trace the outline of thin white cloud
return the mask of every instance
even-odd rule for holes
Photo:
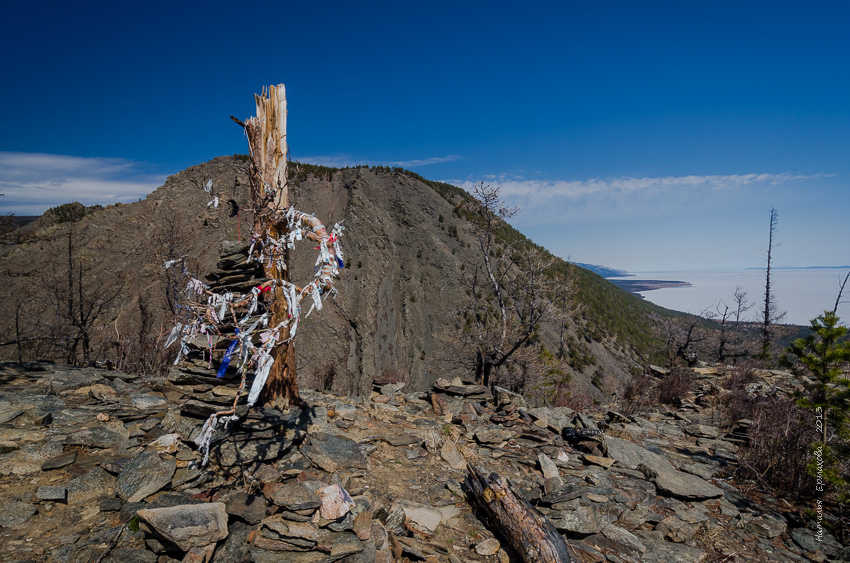
[[[339,168],[361,165],[378,166],[388,166],[410,168],[456,161],[463,158],[458,155],[448,155],[400,161],[388,161],[364,159],[357,160],[351,154],[341,154],[339,155],[326,155],[298,157],[294,159],[300,162]]]
[[[135,201],[145,196],[163,183],[166,177],[146,172],[142,163],[123,159],[97,157],[93,158],[35,153],[5,152],[0,150],[0,193],[5,194],[0,200],[0,209],[22,215],[40,214],[50,207],[74,201],[88,205]]]
[[[341,154],[339,155],[300,156],[292,157],[292,159],[298,162],[308,164],[312,164],[329,167],[340,168],[360,165],[369,163],[362,160],[355,160],[351,154]]]
[[[500,186],[502,195],[512,204],[518,205],[523,211],[519,222],[532,221],[549,223],[562,221],[565,217],[590,219],[618,217],[640,213],[667,211],[702,200],[713,193],[732,192],[745,188],[757,188],[763,186],[776,186],[790,182],[830,177],[835,174],[794,175],[789,173],[761,173],[753,174],[669,176],[665,177],[625,177],[609,179],[563,180],[538,180],[510,174],[482,175],[485,182]],[[470,180],[461,181],[448,181],[468,191],[472,190],[481,180]]]
[[[415,167],[456,161],[461,159],[462,157],[458,155],[447,155],[440,157],[431,157],[423,159],[416,159],[404,161],[387,162],[388,165],[402,167]]]

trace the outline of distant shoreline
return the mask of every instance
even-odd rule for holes
[[[774,267],[771,269],[780,270],[817,270],[826,269],[833,270],[837,269],[842,270],[850,269],[850,265],[846,265],[842,266],[807,266],[803,267],[787,266]],[[750,267],[744,269],[748,270],[763,270],[763,267]]]
[[[625,280],[609,279],[609,281],[618,287],[635,294],[648,291],[671,288],[682,287],[688,287],[692,285],[690,282],[682,281],[660,280]]]

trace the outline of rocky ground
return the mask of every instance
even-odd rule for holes
[[[507,477],[538,510],[547,515],[583,562],[850,561],[850,551],[827,533],[819,539],[787,502],[767,496],[746,497],[728,473],[735,464],[747,423],[725,430],[712,424],[711,409],[698,401],[684,403],[678,410],[660,406],[644,416],[627,417],[611,410],[591,416],[564,408],[529,408],[520,396],[463,382],[439,380],[431,392],[405,394],[401,384],[384,383],[369,397],[342,397],[314,392],[302,393],[310,408],[255,409],[216,434],[207,467],[192,442],[208,414],[232,402],[236,386],[175,369],[168,379],[144,379],[114,371],[34,363],[0,365],[0,559],[9,562],[198,562],[285,561],[303,563],[518,561],[511,551],[472,510],[462,485],[469,463]],[[705,368],[698,373],[700,388],[710,387],[717,371]]]

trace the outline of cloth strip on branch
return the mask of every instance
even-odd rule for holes
[[[239,340],[234,340],[228,347],[222,359],[217,375],[217,379],[222,379],[224,376],[228,368],[232,358],[232,356],[238,344],[239,344]],[[237,334],[238,336],[238,329]]]
[[[301,302],[307,296],[311,296],[312,304],[305,318],[315,309],[322,310],[322,296],[338,294],[333,282],[343,264],[342,251],[339,240],[344,229],[342,222],[335,224],[330,234],[315,215],[297,211],[291,206],[285,213],[281,212],[277,218],[288,225],[289,234],[276,239],[270,236],[262,237],[256,233],[252,235],[247,262],[258,262],[266,266],[277,265],[282,272],[284,251],[299,240],[308,240],[319,243],[314,280],[302,287],[281,279],[268,280],[243,294],[234,292],[217,293],[201,281],[190,276],[186,288],[187,297],[196,299],[187,306],[188,318],[175,324],[167,341],[167,347],[178,341],[180,346],[175,365],[190,352],[190,346],[199,334],[206,335],[211,362],[213,346],[210,339],[213,335],[227,337],[221,332],[230,311],[235,333],[220,362],[217,377],[223,378],[236,353],[238,360],[237,374],[242,376],[239,391],[231,409],[210,415],[196,441],[206,466],[211,441],[219,419],[229,421],[238,419],[234,411],[250,372],[254,377],[247,400],[248,406],[254,406],[264,388],[274,362],[273,351],[294,338],[301,318]],[[276,287],[282,287],[288,317],[272,328],[267,327],[269,318],[267,309],[253,324],[247,324],[261,306],[260,296]],[[289,328],[289,338],[280,338],[284,328]],[[205,302],[196,301],[205,296]]]

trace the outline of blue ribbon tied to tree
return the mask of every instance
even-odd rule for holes
[[[239,341],[237,337],[230,345],[229,345],[225,353],[223,358],[219,369],[217,374],[217,378],[219,379],[223,378],[228,368]],[[236,335],[238,336],[240,330],[236,329]]]

